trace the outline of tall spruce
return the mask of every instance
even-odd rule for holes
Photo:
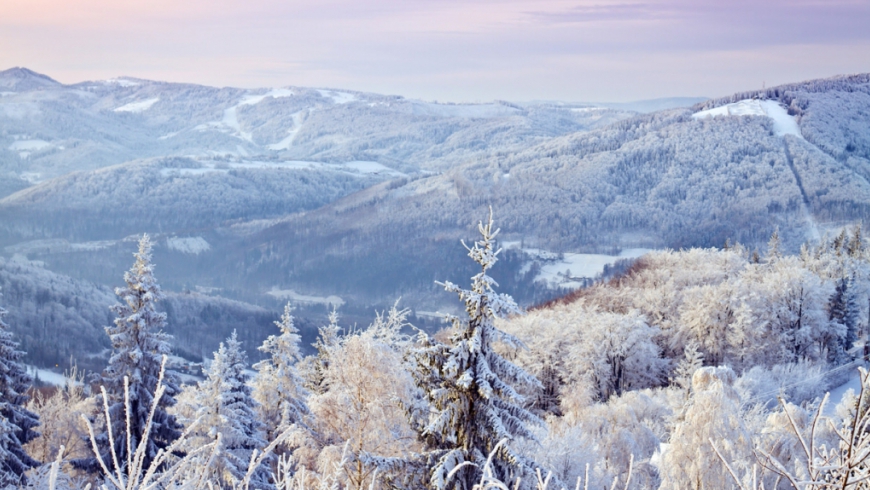
[[[252,396],[253,389],[248,385],[249,376],[246,372],[247,359],[235,331],[225,343],[221,343],[207,372],[207,379],[199,384],[197,395],[197,415],[200,425],[194,437],[195,443],[214,443],[220,434],[221,440],[211,467],[211,473],[223,488],[236,488],[245,477],[254,450],[262,451],[266,444],[264,426],[256,414],[257,403]],[[264,463],[253,471],[248,488],[262,490],[271,490],[275,487],[269,481],[269,472]]]
[[[252,367],[258,371],[255,383],[253,396],[260,406],[259,410],[263,421],[269,429],[268,440],[273,440],[281,431],[294,424],[304,424],[303,419],[310,413],[306,401],[308,393],[304,386],[304,382],[297,370],[297,364],[303,357],[299,346],[301,338],[295,325],[291,307],[288,303],[280,320],[273,323],[280,329],[280,336],[270,335],[258,349],[270,356]]]
[[[513,487],[519,477],[526,486],[532,485],[535,463],[525,459],[512,450],[510,442],[516,438],[535,439],[527,424],[540,425],[542,421],[523,407],[524,399],[511,384],[519,384],[540,388],[540,381],[498,354],[494,348],[496,342],[514,348],[523,346],[517,338],[494,327],[495,317],[519,313],[519,308],[509,295],[495,293],[496,282],[486,273],[497,261],[498,252],[494,247],[498,230],[494,231],[491,209],[488,222],[478,224],[482,238],[469,248],[469,255],[481,268],[481,272],[473,277],[470,291],[449,282],[440,283],[447,291],[456,293],[465,306],[467,319],[452,318],[453,333],[448,346],[423,337],[423,344],[415,355],[418,365],[415,377],[430,406],[428,420],[420,426],[422,437],[429,449],[426,459],[433,463],[428,484],[431,488],[471,490],[480,480],[488,455],[495,451],[490,467],[495,477]],[[497,445],[507,439],[508,444]]]
[[[153,273],[154,267],[151,262],[151,241],[146,233],[140,241],[134,265],[124,276],[126,287],[116,288],[115,293],[122,301],[110,308],[117,316],[112,327],[105,327],[112,344],[112,354],[107,368],[96,380],[106,388],[115,451],[119,462],[127,462],[128,447],[135,451],[144,435],[157,386],[164,356],[171,353],[170,341],[172,337],[164,332],[166,314],[157,311],[156,303],[164,297]],[[179,392],[176,372],[167,369],[164,375],[165,392],[157,404],[145,449],[143,470],[148,468],[160,449],[165,449],[180,436],[181,425],[165,410],[176,403],[175,397]],[[113,470],[114,466],[110,451],[110,440],[104,423],[103,431],[95,437],[103,460]],[[74,466],[94,472],[101,470],[96,457],[74,460]],[[129,380],[129,428],[125,406],[125,378]],[[129,446],[127,440],[128,433],[131,437]]]
[[[24,352],[18,350],[18,343],[14,341],[8,325],[4,321],[7,311],[0,306],[0,485],[19,484],[26,484],[26,471],[41,464],[28,455],[22,446],[40,435],[33,429],[39,425],[39,417],[24,407],[29,398],[25,393],[32,383],[32,379],[21,362]]]

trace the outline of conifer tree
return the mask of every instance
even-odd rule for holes
[[[303,358],[299,345],[301,338],[295,325],[291,307],[289,303],[285,307],[281,320],[274,322],[281,332],[278,336],[269,336],[259,348],[260,351],[267,353],[270,357],[252,366],[258,371],[253,394],[258,403],[262,420],[271,433],[266,436],[271,441],[284,429],[293,424],[302,424],[309,411],[306,401],[308,393],[303,385],[303,381],[297,370],[297,363]]]
[[[482,271],[473,277],[471,289],[467,290],[448,282],[442,284],[447,291],[456,293],[465,305],[468,319],[453,318],[453,333],[450,345],[443,345],[426,338],[425,344],[415,355],[419,366],[415,376],[430,405],[429,420],[422,425],[422,436],[431,450],[427,456],[434,463],[428,484],[433,488],[470,490],[479,481],[488,456],[503,439],[511,440],[518,438],[535,439],[527,425],[543,423],[523,406],[523,398],[510,383],[517,383],[540,388],[538,380],[495,352],[493,344],[499,342],[515,348],[523,346],[518,339],[494,327],[494,318],[520,312],[510,295],[495,293],[496,282],[486,273],[496,262],[499,251],[495,250],[495,239],[499,230],[494,231],[491,210],[488,223],[478,225],[482,238],[469,249],[469,256],[480,265]],[[491,462],[494,477],[513,486],[519,477],[528,485],[532,484],[535,465],[514,452],[509,444],[499,446]],[[472,464],[457,468],[465,462]],[[458,468],[453,477],[448,475]]]
[[[221,343],[207,372],[207,379],[199,384],[197,395],[197,416],[200,425],[194,440],[197,445],[215,442],[219,434],[221,440],[210,470],[224,488],[235,488],[245,477],[254,450],[262,450],[267,444],[264,437],[264,426],[256,414],[257,403],[252,396],[252,389],[248,384],[246,356],[234,331],[225,344]],[[270,490],[275,487],[269,482],[268,469],[262,464],[252,475],[249,488]]]
[[[779,231],[777,227],[773,232],[768,242],[768,248],[766,256],[767,263],[771,263],[774,262],[782,256],[781,247],[781,241],[779,235]]]
[[[334,309],[328,316],[329,324],[320,328],[318,338],[314,345],[318,353],[313,357],[310,372],[306,384],[307,389],[316,394],[322,394],[326,392],[327,388],[325,384],[325,373],[329,366],[331,355],[331,351],[339,344],[340,328],[338,325],[339,315]]]
[[[115,451],[119,462],[127,462],[128,447],[136,448],[144,435],[157,386],[164,356],[170,355],[170,335],[164,333],[166,315],[157,311],[156,303],[164,297],[154,275],[151,260],[151,241],[146,233],[140,241],[135,263],[124,276],[126,287],[116,288],[115,293],[122,301],[111,308],[116,315],[114,326],[105,328],[112,342],[112,354],[107,368],[96,380],[106,388]],[[150,429],[142,468],[147,469],[159,450],[167,447],[180,436],[181,425],[165,410],[176,403],[175,398],[179,391],[176,372],[166,369],[163,380],[166,389],[157,406]],[[114,465],[109,446],[109,435],[105,429],[95,437],[103,460],[113,470]],[[101,470],[96,457],[73,461],[75,466],[93,472]],[[125,377],[129,383],[129,418],[125,408]],[[132,436],[128,446],[127,434]]]
[[[41,464],[28,455],[22,446],[40,435],[33,430],[39,423],[38,416],[24,407],[29,398],[25,393],[33,381],[20,361],[25,353],[18,350],[18,343],[14,341],[8,326],[4,321],[7,311],[0,306],[0,485],[26,483],[25,471]]]

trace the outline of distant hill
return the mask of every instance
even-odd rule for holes
[[[870,75],[854,75],[797,83],[707,100],[686,108],[687,98],[645,102],[646,106],[683,106],[646,114],[588,104],[533,103],[441,104],[359,92],[292,87],[250,90],[164,83],[124,78],[63,86],[29,71],[0,72],[0,80],[29,80],[30,88],[3,91],[0,100],[0,173],[9,176],[0,187],[0,254],[42,261],[54,273],[114,285],[129,264],[129,234],[155,233],[161,280],[169,290],[211,291],[274,311],[287,299],[325,310],[333,297],[341,300],[342,309],[361,319],[399,297],[427,319],[456,306],[452,298],[439,291],[433,280],[465,281],[473,272],[459,239],[474,238],[477,223],[492,206],[506,249],[493,273],[504,289],[528,305],[622,268],[645,249],[724,245],[727,239],[761,247],[776,228],[790,250],[846,223],[867,222],[870,195]]]

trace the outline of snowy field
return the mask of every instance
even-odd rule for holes
[[[722,116],[765,116],[771,118],[774,124],[774,132],[779,136],[790,134],[798,137],[803,138],[798,125],[794,117],[790,116],[785,108],[776,101],[765,100],[748,99],[695,113],[692,117],[696,119],[701,119]]]
[[[62,374],[56,373],[47,369],[38,368],[31,365],[25,365],[29,374],[35,378],[38,378],[42,382],[56,386],[65,386],[70,379]],[[81,385],[81,382],[75,381],[75,385]]]
[[[583,279],[594,279],[602,274],[606,266],[611,265],[622,259],[635,259],[651,251],[651,249],[641,248],[625,249],[618,255],[571,253],[558,254],[544,250],[532,248],[523,248],[522,251],[533,259],[542,263],[541,270],[535,280],[546,282],[550,288],[566,288],[575,289],[583,286]],[[520,242],[505,242],[501,245],[506,249],[520,248]],[[532,266],[530,261],[527,267]]]
[[[146,100],[129,103],[115,109],[114,108],[114,112],[121,112],[138,113],[143,112],[151,108],[155,103],[159,101],[159,98],[152,98]]]
[[[172,250],[187,254],[198,255],[211,249],[211,245],[202,237],[171,237],[166,240],[167,247]]]
[[[324,297],[300,294],[292,290],[283,290],[273,287],[274,288],[266,293],[268,295],[281,300],[287,300],[295,303],[316,304],[331,305],[337,307],[343,306],[345,302],[342,298],[334,295]]]

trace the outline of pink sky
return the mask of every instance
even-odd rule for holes
[[[866,0],[656,0],[646,1],[574,0],[503,1],[487,0],[316,0],[173,0],[5,0],[0,3],[0,69],[22,65],[67,83],[124,76],[222,86],[257,87],[295,85],[353,89],[446,101],[527,100],[621,101],[674,96],[719,96],[745,89],[847,73],[870,72],[870,3]]]

